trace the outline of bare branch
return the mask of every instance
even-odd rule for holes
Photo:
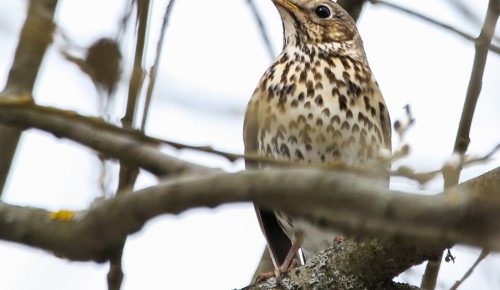
[[[482,250],[479,256],[475,262],[472,266],[464,275],[464,276],[451,287],[450,290],[454,290],[458,289],[463,282],[470,276],[480,263],[483,260],[488,256],[490,252],[487,250]]]
[[[380,0],[369,0],[373,4],[381,4],[386,6],[397,10],[425,21],[437,26],[454,33],[470,41],[476,41],[476,37],[464,32],[457,29],[451,26],[414,11],[395,4]],[[500,54],[500,47],[489,45],[486,49],[498,54]]]
[[[272,278],[260,283],[243,288],[243,290],[270,289],[335,289],[339,290],[356,289],[387,290],[400,290],[407,289],[417,290],[419,289],[405,284],[393,283],[391,278],[399,274],[406,269],[433,257],[435,249],[431,247],[417,247],[411,243],[402,243],[372,240],[364,241],[356,241],[352,239],[335,244],[332,248],[320,253],[306,263],[304,267],[297,268],[285,274],[282,282],[283,286],[276,286],[276,279]]]
[[[464,19],[475,25],[481,25],[481,20],[479,16],[474,13],[470,6],[467,6],[466,3],[468,4],[472,4],[471,2],[467,2],[465,3],[461,0],[447,0],[448,4],[459,13],[463,16]]]
[[[31,127],[43,130],[51,133],[58,137],[64,137],[87,146],[113,158],[138,166],[159,176],[193,173],[205,173],[214,172],[210,168],[180,160],[161,153],[157,148],[161,143],[153,143],[154,138],[146,139],[142,133],[136,131],[132,131],[116,127],[99,119],[81,116],[72,111],[66,111],[48,107],[44,107],[16,101],[0,100],[0,122],[27,128]]]
[[[463,154],[466,152],[470,141],[469,136],[470,129],[475,110],[476,104],[480,94],[482,86],[482,81],[488,53],[488,49],[490,48],[492,39],[499,16],[500,10],[500,0],[490,0],[484,24],[480,34],[476,42],[476,51],[471,76],[467,90],[466,97],[457,135],[454,151]]]
[[[147,29],[148,25],[150,0],[145,0],[143,1],[136,1],[137,9],[137,36],[135,44],[135,53],[132,74],[129,84],[126,111],[125,115],[121,120],[124,127],[131,128],[134,123],[136,115],[136,111],[141,89],[145,78],[145,72],[143,67],[144,53],[146,45]]]
[[[497,144],[494,148],[484,155],[482,156],[475,156],[461,155],[457,153],[453,154],[443,166],[440,170],[436,170],[427,172],[416,172],[411,168],[407,166],[399,166],[396,170],[391,172],[391,176],[405,177],[412,180],[416,181],[420,184],[424,184],[428,182],[440,174],[444,174],[452,170],[456,170],[459,168],[463,168],[490,161],[493,155],[499,151],[500,151],[500,144]]]
[[[385,239],[396,239],[400,242],[411,241],[422,245],[443,247],[461,243],[500,251],[500,210],[499,185],[500,167],[487,174],[435,196],[424,196],[393,191],[374,186],[373,179],[361,177],[351,173],[314,170],[277,170],[270,172],[215,173],[201,177],[182,177],[130,194],[119,195],[78,214],[70,221],[56,219],[51,212],[0,203],[0,239],[24,244],[54,252],[59,256],[74,260],[87,260],[104,261],[110,255],[108,251],[122,241],[125,236],[139,230],[149,220],[161,214],[176,214],[195,207],[212,207],[232,202],[255,201],[265,207],[283,210],[297,216],[302,216],[327,227],[332,227],[352,237],[381,237]]]
[[[140,128],[141,132],[145,132],[145,128],[147,119],[149,114],[150,105],[155,85],[156,82],[157,72],[160,62],[160,58],[162,51],[163,44],[167,26],[170,16],[175,0],[170,0],[166,8],[164,15],[162,26],[160,32],[160,36],[157,44],[155,60],[153,65],[150,69],[150,78],[149,83],[146,94],[146,98],[144,106],[144,110],[141,124]]]
[[[257,22],[260,33],[265,45],[268,52],[268,54],[271,60],[273,60],[276,56],[273,46],[265,26],[259,11],[258,10],[253,0],[247,0],[247,2],[251,10],[252,14],[256,21]]]

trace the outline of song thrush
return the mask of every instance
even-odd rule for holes
[[[302,163],[333,164],[338,162],[352,166],[371,166],[377,163],[379,151],[384,148],[390,150],[391,144],[391,129],[388,111],[377,83],[368,65],[362,42],[352,18],[337,4],[329,0],[272,0],[280,13],[284,31],[284,49],[261,79],[249,102],[245,118],[244,129],[245,154],[257,154],[272,159],[284,159]],[[301,246],[305,259],[333,245],[336,233],[327,231],[306,220],[260,208],[254,205],[276,269],[287,270],[293,257],[297,257],[297,251]],[[266,162],[246,160],[247,168],[271,168]]]

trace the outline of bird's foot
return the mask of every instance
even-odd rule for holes
[[[256,278],[254,282],[254,283],[258,283],[268,279],[269,278],[276,276],[276,271],[272,272],[267,272],[259,274]]]
[[[292,270],[296,268],[301,265],[297,259],[293,259],[289,266],[284,264],[281,266],[277,268],[275,268],[274,272],[267,272],[259,274],[255,280],[255,283],[258,283],[272,277],[275,277],[278,285],[282,285],[282,277],[283,279],[282,273]]]
[[[336,245],[348,239],[346,236],[342,236],[342,235],[340,236],[336,236],[333,241],[334,243],[334,245]]]

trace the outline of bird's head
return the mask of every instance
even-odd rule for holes
[[[350,47],[356,49],[362,46],[361,40],[353,20],[345,10],[338,4],[330,0],[272,0],[279,11],[283,22],[284,36],[284,46],[297,46],[300,48],[310,46],[348,49]]]

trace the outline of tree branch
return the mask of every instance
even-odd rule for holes
[[[472,41],[476,41],[476,37],[462,31],[452,26],[438,21],[427,16],[414,11],[395,4],[384,1],[378,0],[369,0],[373,4],[380,4],[394,9],[405,13],[437,26],[460,36],[467,40]],[[496,46],[490,45],[487,49],[495,53],[500,54],[500,47]]]
[[[463,154],[466,152],[470,141],[469,136],[470,129],[476,106],[482,87],[482,81],[488,53],[495,30],[496,25],[500,14],[500,0],[490,0],[489,3],[483,27],[479,36],[475,42],[476,48],[474,61],[463,110],[457,134],[454,151]]]
[[[176,214],[195,207],[212,207],[231,202],[254,201],[265,207],[283,210],[297,216],[305,217],[327,227],[332,227],[351,237],[381,237],[385,239],[395,239],[399,242],[409,242],[430,246],[444,247],[457,243],[461,243],[500,251],[500,186],[498,182],[500,167],[487,174],[435,196],[423,196],[393,191],[375,187],[370,179],[350,173],[313,170],[278,170],[271,172],[218,173],[201,177],[187,177],[179,178],[130,194],[119,195],[78,214],[71,221],[61,220],[48,211],[0,203],[0,239],[19,243],[51,251],[60,256],[73,260],[105,261],[111,249],[127,235],[140,230],[144,223],[161,214]]]
[[[253,16],[258,25],[259,31],[266,47],[268,54],[271,60],[272,60],[277,56],[275,52],[271,41],[268,33],[261,16],[253,0],[246,0],[249,6]]]
[[[141,132],[145,132],[145,128],[147,119],[149,115],[150,104],[152,99],[153,92],[156,84],[157,73],[160,63],[160,58],[162,54],[164,40],[166,32],[167,24],[168,24],[175,0],[170,0],[166,8],[164,15],[159,38],[157,43],[156,50],[155,60],[153,64],[150,69],[149,77],[149,81],[146,94],[141,125],[140,128]]]
[[[143,67],[144,55],[144,51],[146,46],[146,42],[150,1],[148,0],[136,1],[137,9],[137,36],[135,44],[135,51],[134,60],[131,79],[130,78],[128,92],[127,103],[125,116],[121,120],[124,127],[132,127],[135,121],[137,104],[139,99],[140,92],[145,78],[145,72]]]
[[[460,286],[473,272],[481,262],[482,261],[489,255],[489,251],[483,249],[477,259],[471,267],[464,275],[460,280],[456,281],[454,285],[449,289],[451,290],[457,290]]]
[[[303,266],[284,274],[282,283],[284,287],[277,285],[275,277],[244,288],[241,290],[272,289],[332,289],[345,290],[350,289],[395,290],[409,289],[416,290],[420,289],[412,286],[392,282],[392,277],[396,276],[411,266],[419,264],[428,259],[432,259],[436,249],[416,246],[410,243],[400,243],[388,241],[369,240],[360,242],[351,239],[339,243],[315,256]]]
[[[159,141],[155,143],[154,138],[147,138],[138,131],[130,131],[116,127],[99,119],[81,116],[72,111],[66,111],[48,107],[39,106],[25,102],[0,100],[0,122],[26,128],[34,127],[51,133],[58,137],[64,137],[89,147],[113,158],[138,166],[159,176],[195,173],[206,173],[213,172],[210,168],[180,160],[161,153],[158,149]]]

